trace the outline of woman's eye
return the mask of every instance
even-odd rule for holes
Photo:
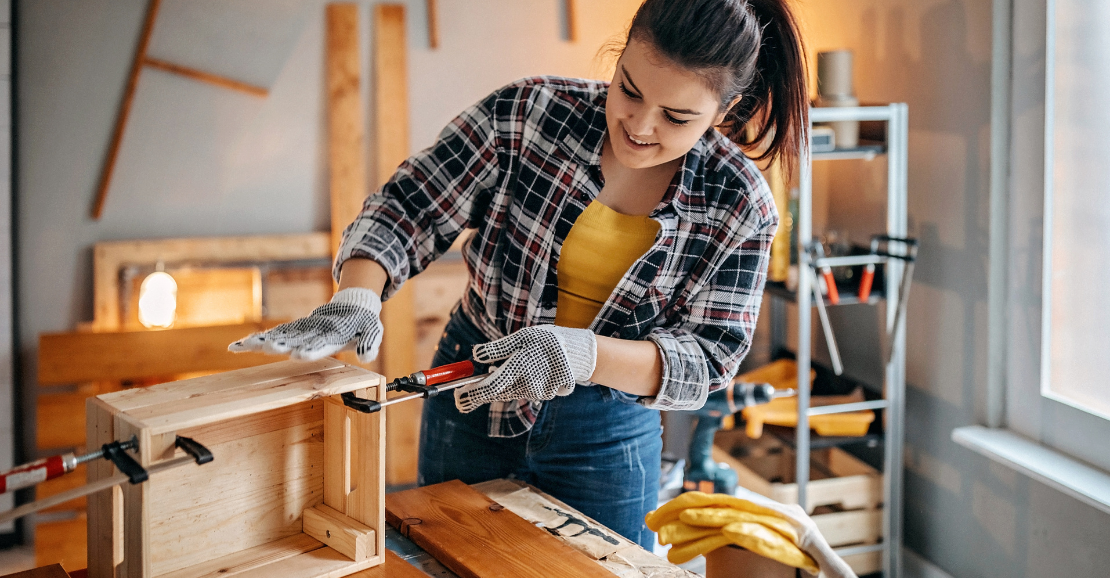
[[[664,115],[669,122],[675,125],[682,126],[687,124],[691,121],[687,120],[680,120],[674,117],[668,112],[664,112]]]
[[[624,83],[620,81],[619,86],[622,93],[626,96],[632,99],[639,99],[639,95],[637,95],[628,90]]]

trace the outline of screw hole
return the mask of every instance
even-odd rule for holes
[[[326,536],[329,538],[331,538],[331,534],[330,530],[326,530]]]

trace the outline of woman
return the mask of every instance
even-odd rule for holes
[[[709,392],[729,384],[750,346],[764,284],[769,250],[778,220],[766,183],[742,148],[773,137],[762,158],[794,159],[807,119],[804,61],[794,21],[783,0],[646,0],[635,16],[611,83],[546,77],[522,80],[496,91],[454,119],[432,147],[407,160],[346,231],[334,270],[341,287],[331,302],[305,318],[231,344],[232,351],[261,350],[312,360],[352,346],[364,362],[376,357],[381,338],[380,304],[450,247],[463,230],[474,229],[463,250],[470,275],[468,289],[440,341],[433,366],[469,358],[498,367],[489,379],[424,403],[419,467],[421,485],[461,478],[466,484],[510,475],[528,481],[650,550],[652,539],[643,516],[657,505],[661,448],[659,411],[700,408]],[[746,140],[744,126],[754,117],[759,129]]]

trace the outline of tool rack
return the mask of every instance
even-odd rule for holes
[[[788,301],[797,302],[798,344],[796,350],[798,384],[808,383],[812,359],[812,308],[815,304],[813,293],[817,277],[812,273],[815,262],[808,249],[813,236],[812,185],[812,162],[822,160],[855,159],[869,160],[884,154],[887,160],[887,237],[905,238],[907,233],[907,166],[908,106],[902,102],[889,105],[833,108],[810,108],[810,123],[845,121],[880,121],[885,123],[885,143],[811,154],[803,150],[800,162],[798,216],[794,229],[798,242],[798,286],[795,292],[768,289],[771,308],[771,352],[787,349],[786,306]],[[843,556],[881,551],[884,578],[900,578],[901,569],[905,364],[905,323],[894,324],[898,307],[887,306],[885,330],[890,353],[885,357],[884,382],[885,398],[876,400],[810,408],[810,389],[802,386],[798,390],[798,423],[795,431],[796,473],[798,504],[807,504],[807,484],[810,480],[811,437],[808,417],[821,414],[880,409],[885,411],[883,475],[883,541],[878,544],[841,548],[836,551]],[[816,259],[816,265],[845,266],[884,263],[885,291],[873,293],[867,303],[896,303],[907,261],[896,258],[875,259],[874,255]],[[851,294],[841,297],[841,305],[861,302]],[[835,365],[837,353],[830,351]]]

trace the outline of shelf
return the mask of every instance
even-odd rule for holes
[[[865,444],[870,446],[882,443],[884,437],[882,433],[868,433],[862,436],[822,436],[811,430],[810,435],[810,447],[814,449],[832,447],[840,447],[848,445]],[[764,424],[764,435],[768,435],[790,447],[795,449],[796,435],[796,428],[792,427]]]
[[[886,148],[884,144],[880,143],[866,143],[856,147],[848,148],[837,148],[831,151],[819,152],[813,152],[811,156],[812,160],[816,161],[821,160],[845,160],[852,159],[871,160],[878,156],[886,153]]]
[[[864,303],[871,305],[877,304],[884,300],[882,293],[873,289],[871,294],[868,300],[862,302],[858,299],[857,294],[852,287],[838,287],[840,297],[838,305],[831,305],[826,298],[825,307],[837,307],[847,305],[854,305]],[[767,281],[765,288],[765,292],[793,303],[797,303],[797,292],[786,289],[785,283]],[[816,303],[811,301],[811,306],[816,306]]]

